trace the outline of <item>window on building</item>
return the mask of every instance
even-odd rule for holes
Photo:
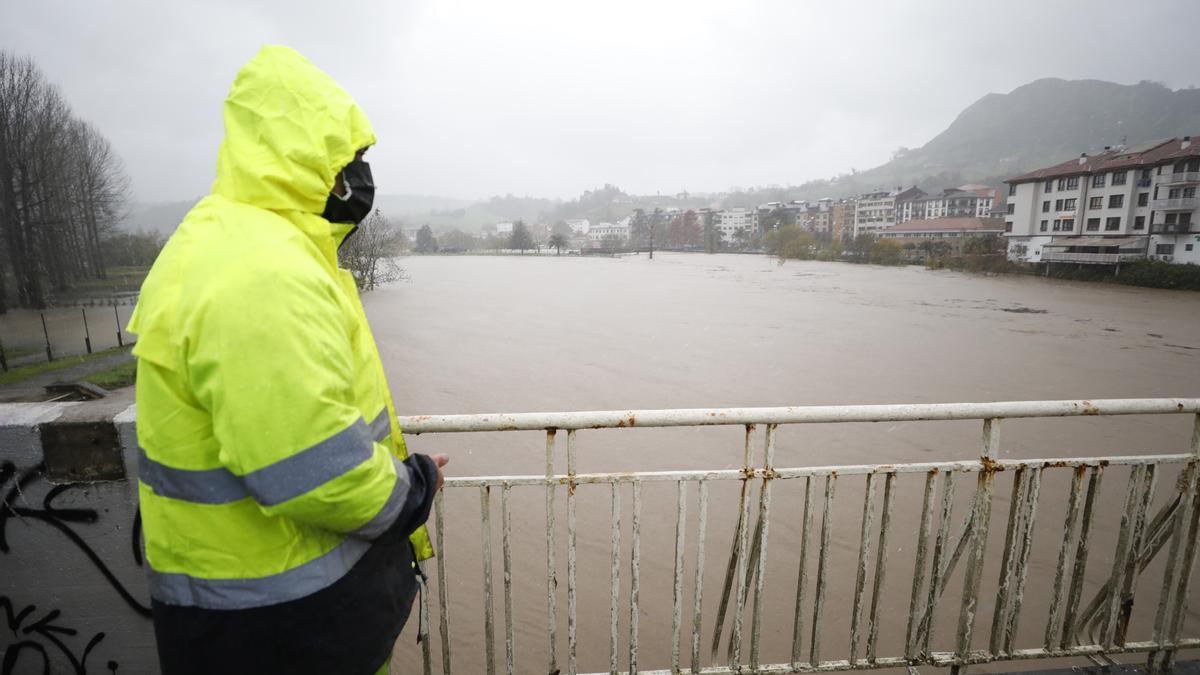
[[[1046,220],[1041,220],[1039,226],[1039,231],[1044,232],[1048,231],[1048,221]]]
[[[1185,251],[1189,251],[1187,252],[1193,251],[1193,244],[1185,244]]]
[[[1168,190],[1168,199],[1178,199],[1182,193],[1181,188],[1172,188]]]
[[[1050,211],[1050,201],[1047,200],[1042,202],[1042,212],[1045,213]]]
[[[1182,198],[1187,199],[1194,198],[1196,194],[1196,187],[1187,187],[1182,192]]]
[[[1111,183],[1113,186],[1126,185],[1126,171],[1114,171],[1112,174],[1112,179]]]
[[[1103,196],[1095,196],[1090,198],[1089,203],[1089,209],[1099,209],[1103,207]]]
[[[1009,196],[1014,196],[1016,193],[1017,189],[1017,185],[1015,184],[1010,184],[1009,189],[1009,193],[1008,191]]]
[[[1164,217],[1164,224],[1172,225],[1176,224],[1178,214],[1174,213],[1167,213]]]
[[[1101,188],[1105,187],[1105,174],[1098,174],[1092,177],[1092,187],[1097,188]]]
[[[1143,230],[1145,227],[1145,216],[1136,216],[1134,221],[1133,230]]]
[[[1079,183],[1079,177],[1070,177],[1066,179],[1066,190],[1074,190],[1078,189]]]
[[[1142,207],[1148,206],[1149,198],[1149,193],[1142,192],[1144,193],[1138,193],[1137,206]]]
[[[1055,200],[1055,210],[1058,211],[1062,211],[1063,209],[1063,204],[1064,200],[1060,199],[1056,199],[1058,200]]]
[[[1053,181],[1047,180],[1044,184],[1044,193],[1051,193],[1053,188]]]
[[[1109,199],[1108,208],[1119,208],[1123,206],[1123,199],[1124,195],[1118,194],[1110,195]]]
[[[1186,212],[1180,214],[1178,222],[1182,225],[1190,225],[1192,218],[1192,212]]]
[[[1106,231],[1115,231],[1120,229],[1121,217],[1110,217],[1106,219],[1105,228]]]
[[[1073,231],[1074,227],[1074,219],[1064,219],[1061,221],[1062,225],[1062,231]]]
[[[1063,210],[1070,211],[1074,211],[1077,206],[1077,198],[1071,198],[1063,200]]]
[[[1086,222],[1086,231],[1099,231],[1100,227],[1100,218],[1089,218]]]
[[[1155,252],[1158,255],[1172,255],[1174,252],[1174,244],[1157,244]]]
[[[1005,223],[1005,232],[1012,232],[1013,228],[1013,223],[1009,221]]]
[[[1009,202],[1006,206],[1006,213],[1009,214],[1013,214],[1015,211],[1015,204]]]
[[[1066,182],[1066,178],[1059,178],[1057,184],[1057,191],[1061,191],[1065,190]]]

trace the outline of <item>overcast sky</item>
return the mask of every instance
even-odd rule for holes
[[[959,111],[988,92],[1005,92],[1039,77],[1092,78],[1128,83],[1151,78],[1178,89],[1200,80],[1195,58],[1179,57],[1195,44],[1200,3],[1185,0],[944,2],[626,0],[298,2],[38,0],[0,3],[0,47],[35,59],[82,117],[99,125],[125,161],[138,201],[195,199],[210,189],[221,130],[221,102],[237,70],[264,42],[291,45],[336,78],[360,102],[375,126],[380,143],[370,156],[380,191],[471,198],[504,193],[565,198],[608,182],[639,194],[724,190],[732,186],[791,184],[884,163],[897,146],[918,147],[947,126]]]

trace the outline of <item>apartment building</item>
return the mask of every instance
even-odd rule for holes
[[[720,233],[722,244],[733,244],[739,241],[738,231],[744,232],[740,237],[745,238],[755,233],[758,228],[758,214],[756,210],[740,208],[724,209],[712,213],[712,221],[714,228]]]
[[[937,194],[924,195],[904,203],[904,210],[897,208],[897,222],[902,223],[914,220],[944,218],[984,218],[989,217],[996,199],[995,191],[986,186],[968,185],[955,188],[948,188]]]
[[[1106,148],[1104,152],[1032,171],[1005,181],[1009,187],[1005,218],[1009,258],[1016,261],[1109,264],[1147,258],[1179,263],[1200,264],[1200,203],[1195,192],[1200,183],[1200,147],[1188,136],[1144,143],[1131,147]]]
[[[831,204],[830,211],[830,229],[832,237],[836,240],[840,240],[853,233],[856,208],[856,200],[844,199]]]
[[[902,209],[913,200],[924,195],[924,192],[914,186],[906,190],[900,188],[890,191],[879,191],[863,194],[858,198],[855,211],[854,230],[854,236],[866,233],[873,233],[897,223],[896,208],[898,201]]]
[[[1005,230],[1005,220],[971,216],[969,217],[952,217],[914,220],[894,225],[879,231],[876,237],[895,239],[905,243],[911,242],[917,244],[928,241],[946,241],[956,250],[961,248],[963,242],[972,236],[995,235],[1003,235]]]

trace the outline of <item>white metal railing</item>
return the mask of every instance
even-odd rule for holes
[[[1112,264],[1123,262],[1141,260],[1146,258],[1145,253],[1085,253],[1050,251],[1044,250],[1041,257],[1043,262],[1073,262],[1089,264]]]
[[[1200,171],[1184,171],[1182,172],[1164,173],[1159,179],[1160,183],[1181,183],[1200,182]]]
[[[1200,203],[1194,196],[1189,198],[1157,199],[1151,201],[1151,208],[1158,210],[1195,210]]]
[[[1200,519],[1200,398],[1188,398],[582,412],[412,416],[399,418],[406,434],[542,431],[545,435],[546,474],[447,478],[448,493],[479,490],[483,581],[484,665],[491,675],[502,657],[506,673],[543,671],[541,666],[515,665],[511,491],[515,488],[545,488],[548,672],[558,672],[558,577],[555,497],[560,490],[566,494],[566,673],[577,673],[578,636],[576,489],[584,485],[608,485],[611,491],[609,666],[610,673],[773,673],[854,670],[922,665],[962,667],[996,661],[1066,657],[1105,659],[1114,654],[1145,653],[1151,672],[1172,668],[1177,650],[1200,648],[1200,635],[1186,636],[1183,629]],[[983,428],[979,460],[784,468],[774,466],[778,425],[823,423],[980,420]],[[1193,433],[1188,453],[1015,460],[999,458],[1002,419],[1160,414],[1193,415]],[[621,473],[577,473],[576,432],[592,429],[719,426],[744,426],[745,439],[742,468]],[[665,608],[639,608],[642,484],[676,483],[671,662],[668,669],[639,669],[639,614]],[[787,550],[785,559],[798,561],[790,660],[764,663],[761,641],[765,619],[778,626],[786,617],[763,617],[773,483],[792,480],[803,488],[803,515],[798,550]],[[837,486],[858,475],[866,478],[847,659],[822,659],[827,612],[834,495]],[[890,532],[899,475],[925,476],[903,653],[880,653],[881,595],[887,581]],[[1035,618],[1021,612],[1044,472],[1067,471],[1071,481],[1053,581],[1041,580],[1037,589],[1051,599],[1042,639],[1032,645],[1017,645],[1017,625]],[[740,481],[740,506],[713,633],[709,666],[702,660],[704,575],[709,486],[715,481]],[[1111,568],[1099,592],[1085,604],[1084,577],[1100,494],[1101,478],[1115,466],[1129,472]],[[986,561],[994,488],[998,473],[1014,475],[987,649],[972,648]],[[1167,551],[1150,641],[1126,641],[1135,594],[1147,595],[1136,579],[1165,546]],[[497,657],[494,637],[491,505],[492,489],[500,490],[503,574],[504,654]],[[620,486],[633,485],[628,635],[620,636]],[[955,567],[966,556],[953,645],[935,645],[933,625]],[[441,671],[450,674],[455,641],[450,621],[445,549],[436,559]],[[688,492],[694,482],[699,493],[691,608],[684,608]],[[424,672],[433,673],[429,595],[423,592],[420,605]],[[964,518],[954,517],[954,498],[958,474],[975,474],[976,485]],[[1164,506],[1151,517],[1158,476],[1171,466],[1180,472]],[[809,559],[818,497],[821,503],[813,596],[809,599]],[[433,524],[437,547],[445,548],[445,491],[436,499]],[[566,431],[566,474],[554,473],[559,433]],[[757,425],[766,425],[760,464],[753,459]],[[879,525],[875,523],[878,483],[884,484]],[[758,485],[757,518],[751,519],[752,484]],[[728,619],[730,628],[725,656],[717,658]],[[749,649],[744,644],[746,610],[750,610]],[[867,577],[874,557],[874,571],[867,605]],[[627,639],[628,653],[620,654],[621,639]],[[878,529],[875,556],[869,552]]]

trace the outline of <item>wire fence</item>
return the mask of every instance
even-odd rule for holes
[[[131,344],[135,338],[124,329],[137,298],[123,298],[118,300],[98,301],[86,306],[40,310],[14,309],[0,316],[0,369],[6,372],[10,369],[35,363],[53,361],[66,357],[90,354]]]

